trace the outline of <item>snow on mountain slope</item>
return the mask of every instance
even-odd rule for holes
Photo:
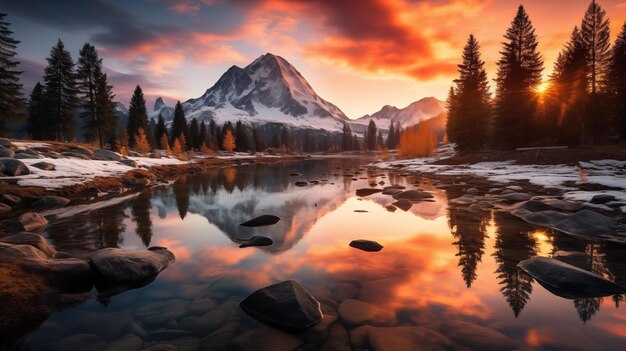
[[[384,129],[388,129],[392,120],[395,125],[400,124],[403,128],[410,126],[437,116],[446,111],[446,103],[433,97],[428,97],[412,103],[403,109],[388,105],[384,106],[381,110],[371,115],[366,115],[352,122],[358,124],[367,125],[372,119],[376,123],[377,127]]]
[[[188,120],[195,118],[206,121],[213,119],[219,124],[229,121],[234,122],[238,120],[252,124],[279,123],[301,128],[324,129],[330,131],[341,131],[344,122],[349,120],[339,108],[318,96],[301,74],[282,57],[268,53],[258,58],[244,68],[233,66],[226,71],[215,84],[200,97],[186,101],[182,105]],[[156,120],[160,113],[167,122],[171,122],[174,108],[165,105],[161,99],[157,99],[153,111],[148,112],[150,117]]]

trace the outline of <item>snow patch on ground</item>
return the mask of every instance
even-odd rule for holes
[[[483,162],[474,164],[454,165],[436,165],[432,162],[448,157],[450,152],[450,146],[445,146],[436,157],[432,157],[374,163],[373,166],[385,169],[397,169],[401,171],[408,171],[430,173],[440,175],[470,175],[484,177],[491,181],[505,184],[515,181],[526,180],[533,184],[548,188],[554,188],[564,190],[567,198],[585,201],[589,201],[594,194],[605,193],[613,195],[621,201],[626,201],[626,161],[610,160],[598,160],[587,162],[580,162],[579,166],[563,165],[515,165],[513,161],[497,162]],[[579,191],[575,188],[565,185],[565,183],[580,184],[587,183],[600,185],[623,190],[584,192]]]
[[[48,147],[52,145],[51,144],[38,142],[23,142],[13,141],[12,143],[15,147],[19,149],[32,148]]]
[[[115,161],[86,160],[71,158],[61,158],[57,159],[49,158],[39,158],[37,159],[21,159],[20,161],[27,165],[31,173],[30,175],[19,176],[15,177],[0,177],[0,180],[17,180],[17,184],[21,186],[34,186],[43,187],[47,189],[56,189],[77,184],[91,180],[97,177],[112,177],[119,176],[134,168]],[[143,157],[129,157],[133,160],[141,167],[147,167],[161,165],[181,164],[191,162],[168,158],[155,159]],[[32,166],[34,163],[47,162],[55,165],[56,170],[52,171],[45,171]]]

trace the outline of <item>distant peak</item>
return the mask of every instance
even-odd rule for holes
[[[158,110],[165,105],[164,101],[163,101],[162,97],[158,97],[155,101],[154,108],[155,111]]]

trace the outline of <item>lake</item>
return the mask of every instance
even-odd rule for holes
[[[136,349],[138,345],[173,344],[181,350],[284,350],[397,349],[393,344],[410,333],[401,327],[422,326],[440,331],[457,344],[478,350],[496,349],[511,341],[519,350],[623,350],[626,340],[626,313],[620,306],[623,296],[570,300],[553,295],[516,267],[518,262],[535,255],[551,256],[564,251],[579,251],[574,264],[622,284],[626,282],[626,247],[616,244],[587,242],[530,225],[502,211],[469,212],[462,206],[448,205],[449,201],[464,194],[458,187],[442,190],[439,180],[403,176],[398,173],[362,168],[367,160],[333,159],[313,159],[272,165],[251,164],[215,169],[211,173],[185,176],[168,186],[149,189],[106,207],[52,218],[45,235],[55,248],[80,257],[105,246],[139,250],[151,246],[167,246],[175,255],[177,261],[146,286],[118,293],[95,290],[71,307],[54,312],[34,331],[15,342],[13,350],[73,350]],[[289,279],[296,280],[321,302],[325,320],[305,333],[290,335],[265,326],[243,313],[237,305],[250,293],[265,286]],[[358,198],[354,190],[368,186],[372,181],[423,189],[434,194],[434,201],[420,202],[407,211],[386,209],[393,199],[381,194]],[[363,324],[384,328],[377,331],[377,345],[359,345],[356,328]],[[276,225],[254,228],[243,227],[238,224],[263,213],[283,218]],[[261,234],[273,238],[273,246],[239,248],[239,239]],[[347,246],[354,239],[376,240],[385,247],[379,252],[366,252]],[[297,187],[294,182],[298,180],[318,180],[320,184]]]

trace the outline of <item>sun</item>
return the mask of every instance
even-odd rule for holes
[[[542,94],[546,93],[549,88],[549,83],[547,82],[542,82],[534,88],[534,91],[538,94],[542,95]]]

